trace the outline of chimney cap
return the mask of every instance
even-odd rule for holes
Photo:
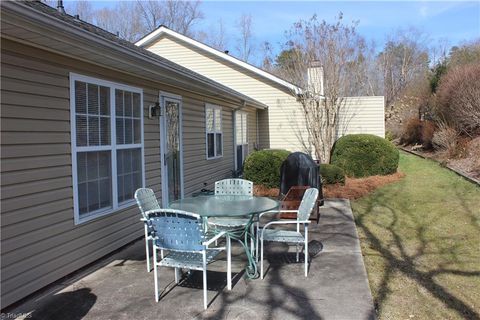
[[[65,14],[66,12],[63,5],[63,1],[62,0],[58,0],[57,3],[57,11],[61,13]]]
[[[318,60],[314,60],[309,63],[309,67],[313,68],[317,67],[321,67],[322,65],[320,61]]]

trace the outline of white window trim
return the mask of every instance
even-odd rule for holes
[[[206,159],[209,160],[218,159],[223,157],[224,151],[224,139],[223,130],[222,107],[217,105],[209,104],[205,104],[205,133],[206,155]],[[214,156],[209,158],[208,153],[208,134],[214,133]],[[208,131],[207,124],[207,110],[211,108],[214,112],[213,119],[214,120],[213,127],[213,131]],[[221,134],[222,140],[222,154],[218,156],[217,155],[216,134]],[[215,121],[216,121],[215,112],[220,112],[220,125],[221,129],[220,131],[216,130]]]
[[[143,101],[143,89],[131,86],[73,73],[69,73],[70,84],[70,96],[71,148],[72,170],[73,197],[74,205],[74,223],[77,225],[121,210],[130,207],[136,203],[134,199],[120,203],[118,203],[117,180],[117,169],[116,150],[124,149],[137,148],[141,148],[141,158],[142,188],[145,184],[144,138]],[[96,146],[76,147],[76,117],[75,94],[75,81],[79,81],[109,87],[110,91],[110,134],[111,144],[106,146]],[[105,208],[94,211],[85,216],[80,217],[79,211],[78,198],[77,152],[98,151],[111,151],[112,197],[112,208]],[[141,131],[140,129],[141,138],[140,143],[136,144],[121,145],[117,146],[116,141],[115,100],[115,89],[128,91],[140,94],[140,111]]]

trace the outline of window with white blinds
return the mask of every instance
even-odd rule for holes
[[[240,111],[235,112],[235,134],[236,156],[236,170],[242,170],[244,162],[248,154],[248,142],[247,119],[248,116],[246,112]]]
[[[207,104],[205,108],[206,116],[206,143],[207,159],[212,159],[219,158],[223,156],[223,142],[222,119],[222,111],[221,107]]]
[[[142,122],[143,108],[142,102],[143,94],[141,89],[74,74],[70,74],[71,96],[72,152],[72,163],[74,190],[74,204],[75,222],[80,223],[114,211],[132,204],[135,190],[144,185],[143,146],[143,137]]]

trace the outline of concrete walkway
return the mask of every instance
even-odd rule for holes
[[[310,231],[310,253],[312,257],[308,279],[303,276],[303,261],[295,262],[295,247],[281,244],[269,244],[266,260],[266,275],[264,280],[246,280],[242,273],[245,263],[241,248],[237,245],[233,251],[235,277],[232,292],[226,289],[225,257],[209,266],[208,279],[210,307],[205,312],[202,306],[201,273],[194,273],[179,285],[175,285],[173,270],[164,268],[160,271],[160,288],[165,288],[164,297],[155,304],[153,292],[153,274],[146,271],[143,241],[138,241],[66,282],[55,285],[42,294],[36,296],[10,312],[31,319],[70,319],[250,319],[338,319],[342,320],[357,319],[375,319],[373,303],[364,266],[358,238],[349,202],[345,200],[329,200],[322,210],[319,224],[312,223]]]

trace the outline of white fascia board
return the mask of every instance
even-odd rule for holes
[[[154,41],[159,38],[162,34],[166,34],[192,45],[221,58],[244,68],[261,76],[279,84],[287,88],[296,94],[299,94],[302,90],[296,86],[286,81],[275,76],[256,67],[240,60],[234,57],[211,47],[186,36],[167,28],[161,25],[158,29],[151,33],[135,43],[138,46],[144,46]]]

